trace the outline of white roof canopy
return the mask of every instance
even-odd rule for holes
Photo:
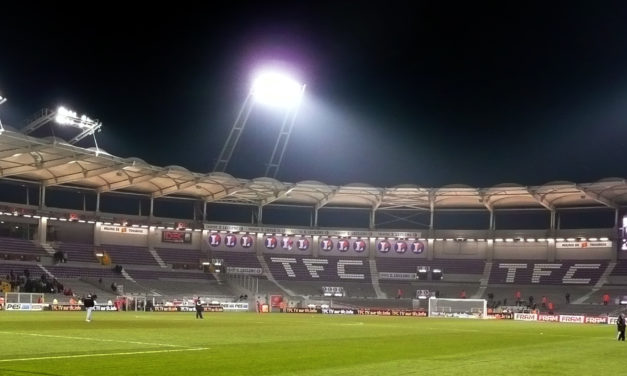
[[[414,209],[418,210],[449,209],[545,208],[551,210],[563,207],[583,207],[594,206],[616,208],[627,203],[627,183],[624,178],[611,178],[592,183],[578,184],[564,181],[552,182],[539,186],[524,186],[513,184],[502,184],[487,188],[475,188],[463,185],[451,185],[438,188],[426,188],[414,185],[406,185],[384,188],[360,184],[335,186],[315,181],[304,181],[296,183],[280,182],[272,178],[239,179],[224,173],[196,173],[179,166],[160,167],[151,165],[137,158],[122,158],[110,155],[102,150],[80,148],[55,138],[36,138],[7,130],[0,134],[0,178],[13,177],[37,182],[47,186],[68,185],[89,188],[102,192],[123,190],[150,195],[155,198],[166,196],[186,196],[209,202],[247,204],[261,206],[272,204],[321,207],[327,206],[372,209]]]

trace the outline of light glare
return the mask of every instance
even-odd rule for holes
[[[293,79],[283,74],[276,72],[264,72],[257,76],[254,81],[252,86],[251,93],[257,102],[272,106],[276,106],[289,107],[295,105],[299,100],[302,93],[302,85]]]

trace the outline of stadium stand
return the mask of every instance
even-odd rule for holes
[[[222,259],[227,267],[257,268],[262,268],[262,267],[256,255],[252,253],[248,252],[237,252],[215,251],[211,251],[212,258]]]
[[[335,282],[353,282],[360,281],[370,283],[370,271],[368,260],[362,258],[340,257],[317,258],[300,256],[283,256],[265,255],[265,260],[274,278],[278,280],[324,281]]]
[[[51,245],[55,250],[59,251],[64,252],[67,256],[68,261],[77,262],[82,262],[97,263],[98,261],[94,254],[94,245],[92,244],[71,243],[59,242],[51,243]]]
[[[39,255],[39,256],[47,254],[43,248],[34,242],[29,240],[7,237],[0,237],[0,253],[22,254]]]
[[[545,262],[517,260],[508,261],[500,260],[493,262],[490,278],[490,284],[501,284],[508,283],[520,285],[531,284],[556,285],[566,284],[567,285],[587,285],[592,286],[598,281],[607,266],[608,261],[580,260],[569,260],[550,262]]]
[[[100,248],[104,249],[110,256],[112,264],[131,265],[153,265],[158,266],[158,263],[150,253],[147,247],[126,246],[118,245],[111,245],[103,244]]]
[[[178,265],[181,266],[186,265],[192,268],[199,266],[201,263],[201,259],[207,257],[199,250],[177,249],[159,248],[154,249],[166,264]]]

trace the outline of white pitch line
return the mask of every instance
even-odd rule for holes
[[[89,338],[69,336],[56,335],[40,334],[36,333],[14,332],[0,331],[0,334],[8,334],[23,335],[39,337],[60,338],[65,339],[82,340],[102,342],[106,342],[125,343],[132,344],[145,345],[167,347],[175,347],[188,348],[188,346],[170,344],[154,343],[134,341],[116,340],[111,339]]]
[[[211,348],[189,348],[187,349],[179,349],[157,350],[139,351],[127,352],[105,353],[88,354],[70,355],[56,356],[34,357],[27,358],[5,359],[0,359],[0,363],[9,362],[34,361],[39,360],[69,359],[74,358],[101,357],[110,356],[133,355],[151,354],[160,353],[180,352],[189,351],[198,351],[207,350]]]

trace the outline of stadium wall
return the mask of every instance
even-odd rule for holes
[[[561,260],[596,260],[611,259],[614,253],[616,252],[615,247],[605,247],[601,248],[577,248],[573,249],[567,248],[556,248],[556,259]]]
[[[483,259],[487,257],[488,242],[467,242],[445,241],[436,241],[434,244],[434,257],[446,259],[454,258],[463,259]]]
[[[546,260],[549,256],[549,246],[547,242],[536,243],[518,242],[494,242],[494,259],[515,260],[519,259],[524,260]]]
[[[79,243],[88,244],[94,242],[94,225],[85,223],[72,223],[57,221],[51,221],[47,223],[47,241],[55,241]]]

